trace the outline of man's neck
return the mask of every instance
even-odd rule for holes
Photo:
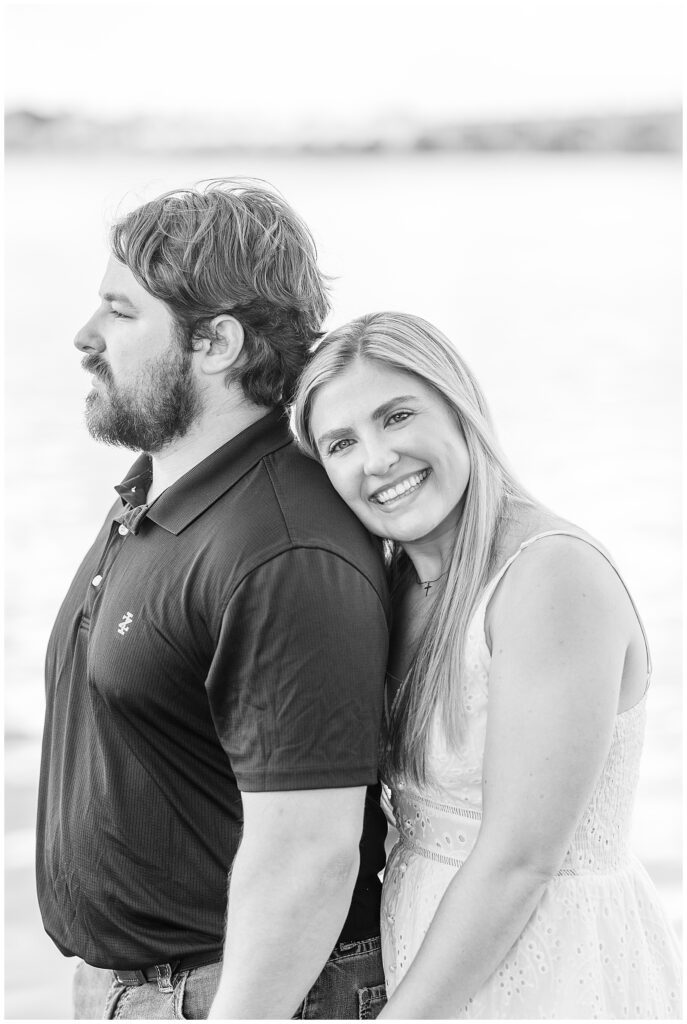
[[[152,468],[152,481],[145,503],[150,504],[165,490],[219,448],[270,412],[270,408],[247,403],[203,414],[183,437],[173,442],[163,450],[151,456]]]

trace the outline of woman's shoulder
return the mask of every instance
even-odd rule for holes
[[[596,538],[580,526],[553,513],[546,509],[533,507],[510,520],[503,529],[496,556],[496,572],[500,571],[509,561],[519,568],[531,566],[536,562],[557,564],[580,559],[585,562],[591,558],[592,562],[613,565],[613,559],[604,545]]]
[[[530,604],[540,606],[548,601],[576,603],[581,600],[596,606],[599,613],[617,608],[619,591],[625,589],[611,556],[603,544],[581,527],[546,510],[534,508],[511,523],[501,543],[495,576],[501,574],[489,603],[488,616],[491,623],[501,614],[506,614],[515,603],[522,611]]]
[[[635,704],[646,689],[651,663],[644,628],[631,595],[610,554],[598,540],[579,526],[548,513],[538,514],[535,510],[517,524],[507,540],[511,551],[501,563],[501,572],[486,608],[485,634],[490,651],[508,649],[510,658],[531,657],[534,646],[541,657],[555,659],[563,645],[571,658],[582,657],[604,664],[621,656],[623,665],[618,710],[623,711]]]

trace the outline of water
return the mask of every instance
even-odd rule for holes
[[[86,435],[81,416],[88,383],[70,339],[92,309],[107,254],[106,224],[113,213],[171,187],[226,173],[262,176],[278,186],[307,220],[317,240],[323,269],[334,276],[332,326],[371,309],[401,309],[421,314],[441,327],[463,352],[485,387],[504,448],[525,485],[556,511],[578,522],[606,543],[623,569],[647,624],[655,665],[642,779],[636,812],[635,845],[660,886],[674,920],[679,921],[680,793],[680,512],[679,479],[680,397],[680,172],[676,161],[658,157],[523,157],[431,155],[405,157],[182,159],[96,157],[73,159],[45,155],[9,157],[6,169],[6,438],[6,717],[9,733],[8,782],[33,780],[43,710],[42,665],[48,633],[65,588],[111,501],[112,489],[132,460],[131,454],[97,445]],[[11,831],[8,866],[30,859],[30,831]]]

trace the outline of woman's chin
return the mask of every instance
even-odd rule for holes
[[[380,522],[378,518],[365,524],[370,531],[378,536],[400,544],[411,543],[425,537],[437,524],[400,523],[394,521],[389,517],[389,522]]]
[[[453,545],[460,517],[459,511],[455,510],[442,519],[415,516],[404,521],[391,521],[380,524],[378,520],[374,526],[368,525],[371,532],[404,546],[416,544],[437,543],[443,547],[446,543]]]

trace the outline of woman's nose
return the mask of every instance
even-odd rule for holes
[[[95,319],[95,314],[80,329],[77,333],[74,339],[74,344],[76,348],[83,352],[102,352],[105,348],[105,343],[99,331],[97,331],[94,321]]]
[[[399,456],[389,444],[376,443],[367,445],[365,450],[364,469],[365,474],[369,476],[382,476],[399,460]]]

